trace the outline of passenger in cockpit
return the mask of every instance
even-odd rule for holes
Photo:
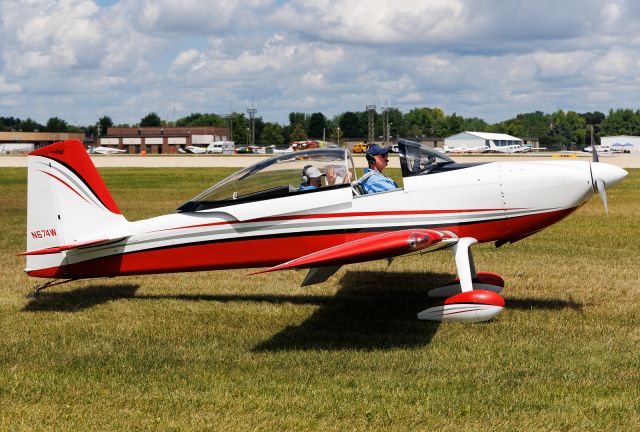
[[[299,190],[301,191],[308,190],[319,189],[322,185],[322,177],[326,174],[324,174],[318,169],[312,165],[307,165],[303,168],[302,173],[301,182]]]

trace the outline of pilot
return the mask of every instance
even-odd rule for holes
[[[301,184],[299,189],[300,191],[317,189],[322,187],[322,177],[326,174],[324,174],[317,168],[312,165],[307,165],[303,168],[302,173]]]
[[[365,155],[368,162],[369,168],[365,168],[363,177],[358,182],[361,186],[365,194],[387,191],[397,189],[398,187],[397,183],[382,173],[388,163],[388,158],[389,148],[382,147],[376,144],[370,146]]]

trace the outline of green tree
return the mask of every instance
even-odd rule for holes
[[[197,113],[193,113],[186,117],[181,118],[176,121],[176,126],[181,127],[226,127],[226,120],[221,116],[213,113],[207,114]]]
[[[27,118],[26,120],[19,123],[19,129],[25,132],[32,132],[41,131],[45,130],[45,127],[34,120],[30,118]]]
[[[362,132],[361,121],[360,116],[355,112],[347,111],[341,115],[339,122],[340,131],[341,139],[346,138],[353,138],[367,136]]]
[[[297,141],[307,140],[307,134],[305,129],[303,125],[299,123],[298,123],[294,125],[289,138],[291,143],[292,142]]]
[[[585,120],[577,113],[573,111],[564,112],[562,109],[551,114],[551,135],[555,142],[559,144],[564,149],[577,149],[580,144],[584,142],[585,134]]]
[[[475,117],[471,118],[464,118],[462,125],[462,130],[467,131],[483,132],[487,130],[489,126],[487,122],[480,118]]]
[[[390,133],[391,137],[397,136],[404,137],[406,133],[406,126],[405,117],[401,111],[397,108],[388,108],[388,120],[390,124]]]
[[[292,127],[298,124],[302,125],[305,129],[306,131],[307,127],[307,120],[308,118],[306,114],[301,112],[292,112],[288,114],[289,122],[289,123]]]
[[[597,143],[599,143],[601,124],[606,117],[604,113],[597,111],[579,114],[584,119],[585,123],[585,140],[584,144],[586,146],[591,144],[590,139],[591,134],[591,130],[593,127],[594,141]]]
[[[284,137],[282,129],[282,126],[276,123],[265,123],[261,133],[259,142],[263,145],[272,145],[281,146],[284,142]]]
[[[247,143],[248,133],[248,129],[249,125],[244,113],[233,112],[229,116],[230,127],[232,130],[232,137],[234,142],[238,145],[243,145]]]
[[[13,117],[0,117],[0,125],[2,128],[0,130],[7,131],[15,130],[19,129],[18,125],[22,122],[18,119]]]
[[[254,121],[255,142],[257,145],[260,141],[260,138],[262,134],[263,130],[265,126],[265,123],[261,117],[256,117],[255,116]]]
[[[66,132],[68,126],[67,122],[57,117],[51,117],[47,122],[46,127],[45,125],[45,130],[49,132]]]
[[[162,121],[160,117],[157,113],[153,112],[151,112],[141,119],[139,126],[142,127],[158,127],[162,126]]]
[[[407,131],[411,136],[419,137],[422,136],[444,136],[444,127],[445,115],[441,108],[430,108],[424,107],[422,108],[415,108],[411,110],[406,114],[405,119]]]
[[[440,127],[438,131],[438,136],[445,136],[443,137],[454,135],[464,131],[463,125],[464,121],[463,117],[454,113],[451,115],[445,117],[444,121],[440,122]]]
[[[318,139],[322,138],[324,133],[326,135],[327,120],[323,113],[318,112],[312,114],[309,119],[308,134],[310,137]]]
[[[488,131],[504,133],[519,137],[529,137],[538,138],[541,146],[546,147],[551,146],[554,141],[550,128],[551,120],[551,116],[540,111],[535,112],[519,114],[514,118],[489,126]]]
[[[638,111],[634,111],[630,109],[618,109],[616,110],[610,110],[608,114],[601,124],[601,135],[640,135],[640,114]]]
[[[109,116],[105,115],[106,116],[103,116],[98,119],[99,133],[100,136],[103,136],[107,134],[108,128],[112,128],[114,125],[112,120]]]

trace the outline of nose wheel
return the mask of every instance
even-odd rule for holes
[[[487,272],[477,272],[470,247],[478,242],[475,238],[463,237],[451,248],[454,255],[458,276],[459,277],[444,286],[433,289],[428,293],[429,297],[436,298],[445,298],[441,302],[419,313],[417,319],[436,321],[457,321],[476,322],[489,320],[497,316],[502,310],[504,306],[504,299],[499,295],[504,287],[504,279],[498,274]]]

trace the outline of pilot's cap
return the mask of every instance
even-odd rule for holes
[[[309,166],[304,169],[304,175],[305,175],[309,178],[319,178],[323,176],[324,174],[317,168],[313,166]]]
[[[368,154],[372,156],[379,155],[385,155],[389,153],[390,149],[386,147],[382,147],[376,144],[371,145],[366,152],[366,154]]]

